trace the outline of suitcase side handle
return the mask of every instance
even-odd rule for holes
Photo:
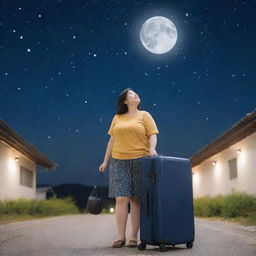
[[[147,190],[146,204],[146,213],[148,219],[149,217],[149,190]]]

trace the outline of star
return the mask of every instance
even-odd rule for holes
[[[27,52],[31,52],[31,48],[30,50],[28,47]]]

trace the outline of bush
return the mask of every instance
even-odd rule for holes
[[[63,199],[57,199],[56,197],[46,200],[38,200],[32,199],[32,200],[24,198],[16,199],[11,199],[0,201],[0,216],[7,215],[29,215],[38,216],[36,215],[45,216],[78,213],[79,211],[74,201],[73,197],[69,196]]]
[[[243,217],[247,217],[252,213],[256,211],[256,196],[245,194],[247,193],[241,192],[233,192],[225,197],[224,202],[224,206],[225,206],[222,211],[222,216],[225,217],[231,218],[232,217],[239,217],[239,216]]]
[[[209,217],[213,216],[217,216],[229,218],[236,217],[247,217],[251,216],[254,218],[256,210],[256,195],[249,195],[243,192],[237,192],[233,190],[231,194],[225,195],[219,195],[214,197],[206,196],[200,198],[194,199],[194,212],[196,216]]]

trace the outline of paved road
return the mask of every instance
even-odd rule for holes
[[[136,248],[130,248],[126,247],[120,248],[111,248],[112,242],[117,238],[116,233],[115,215],[111,214],[92,215],[90,214],[79,214],[53,217],[28,221],[0,225],[0,255],[9,256],[56,256],[113,255],[159,255],[216,256],[236,256],[256,256],[256,227],[246,227],[241,225],[215,221],[211,221],[195,218],[195,229],[196,233],[194,245],[192,249],[187,249],[185,245],[177,245],[175,248],[169,247],[166,252],[160,252],[157,247],[147,245],[146,251],[141,251]],[[127,239],[129,238],[130,230],[130,219],[128,219],[127,232]]]

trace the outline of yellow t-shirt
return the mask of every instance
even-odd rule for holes
[[[112,120],[108,133],[114,137],[115,141],[112,148],[112,158],[121,159],[133,159],[150,155],[149,154],[149,135],[154,134],[158,134],[159,131],[153,118],[149,112],[141,110],[133,117],[122,114],[116,114]]]

